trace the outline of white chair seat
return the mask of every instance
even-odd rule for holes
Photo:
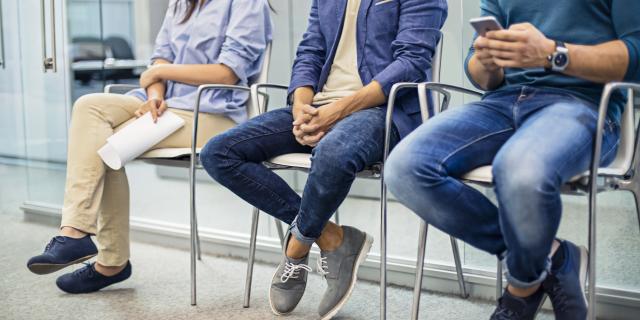
[[[481,183],[490,184],[493,182],[492,170],[492,166],[484,166],[473,170],[464,175],[462,178],[464,180]],[[623,164],[618,163],[618,161],[614,161],[609,167],[599,169],[599,175],[612,176],[622,176],[627,173],[625,168]],[[569,182],[574,182],[589,176],[589,172],[587,171],[583,173],[572,178]]]
[[[275,157],[268,161],[269,163],[281,166],[301,168],[305,168],[307,169],[311,168],[311,154],[305,153],[290,153],[292,154],[287,154]]]
[[[157,149],[149,151],[145,153],[138,157],[138,159],[170,159],[177,158],[185,156],[189,156],[191,153],[191,148],[164,148],[160,149]],[[199,154],[201,149],[202,148],[197,148],[195,153]]]

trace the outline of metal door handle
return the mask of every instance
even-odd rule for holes
[[[41,34],[42,44],[43,70],[45,73],[49,70],[52,70],[54,73],[57,72],[57,64],[56,41],[56,34],[55,11],[55,0],[50,0],[50,10],[51,30],[50,28],[51,36],[51,56],[47,57],[46,30],[45,0],[41,0]]]
[[[2,6],[2,1],[4,0],[0,0],[0,66],[2,69],[6,69],[5,54],[4,29],[3,26],[4,22]]]

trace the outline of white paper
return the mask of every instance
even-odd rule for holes
[[[170,111],[166,111],[157,119],[157,123],[153,123],[150,111],[144,114],[144,115],[131,123],[107,139],[107,144],[97,151],[106,165],[115,170],[119,170],[128,162],[136,158],[167,137],[184,125],[184,120]]]

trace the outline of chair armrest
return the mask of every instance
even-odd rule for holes
[[[256,106],[258,109],[258,115],[266,112],[268,108],[267,100],[262,107],[259,100],[259,95],[264,95],[268,100],[268,96],[266,93],[259,91],[262,89],[273,89],[288,90],[288,86],[276,84],[262,83],[256,83],[251,86],[251,92],[250,96],[252,101],[252,105]]]
[[[129,91],[140,88],[136,85],[120,84],[111,84],[104,87],[104,93],[123,94]]]
[[[426,82],[420,84],[418,89],[419,91],[420,98],[426,100],[426,90],[430,90],[438,92],[444,95],[444,100],[442,105],[436,104],[435,113],[439,113],[447,109],[450,101],[450,92],[457,92],[478,97],[482,97],[483,93],[473,90],[467,89],[463,87],[448,84],[433,82]],[[424,95],[424,98],[420,97]]]

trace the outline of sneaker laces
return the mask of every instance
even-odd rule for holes
[[[56,243],[62,243],[66,241],[65,237],[63,236],[54,236],[46,246],[44,251],[46,252],[50,250],[54,245]]]
[[[568,298],[564,291],[562,286],[558,285],[558,280],[554,277],[549,277],[549,281],[552,284],[548,288],[549,291],[548,294],[551,299],[553,303],[553,308],[563,312],[566,309]]]
[[[94,278],[93,277],[96,271],[95,270],[92,266],[94,264],[85,262],[83,267],[74,271],[73,273],[75,276],[82,277],[85,275],[86,275],[90,278]]]
[[[290,279],[297,279],[300,273],[300,270],[305,270],[308,272],[312,272],[312,268],[305,264],[295,264],[290,262],[286,262],[285,266],[284,271],[281,277],[281,281],[284,283],[288,281]]]
[[[328,267],[327,257],[319,257],[317,260],[317,264],[318,272],[322,277],[326,279],[326,275],[328,275],[329,274]]]

